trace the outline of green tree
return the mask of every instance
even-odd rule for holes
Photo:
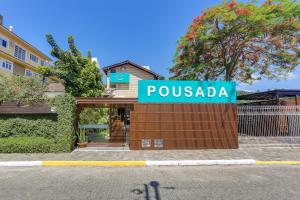
[[[7,76],[3,75],[5,76],[0,76],[0,103],[4,101],[14,101],[21,105],[21,103],[30,104],[36,102],[41,102],[45,100],[44,94],[45,90],[46,92],[47,84],[41,80],[41,78],[36,76],[32,77],[18,76],[20,77],[14,76]]]
[[[175,65],[169,70],[173,75],[172,79],[178,79],[227,80],[225,81],[235,80],[248,83],[265,77],[271,79],[281,79],[286,77],[290,72],[294,71],[299,62],[300,50],[299,52],[300,6],[299,2],[288,0],[268,0],[261,5],[253,3],[248,3],[226,2],[215,6],[206,10],[194,19],[187,32],[178,42],[179,44],[176,51],[174,61]]]
[[[85,108],[80,114],[80,123],[83,124],[107,124],[108,122],[108,108]]]
[[[58,59],[54,62],[54,66],[43,66],[39,67],[39,72],[45,77],[52,76],[56,76],[62,80],[65,86],[65,90],[72,95],[78,97],[95,97],[100,96],[104,88],[102,81],[102,75],[96,63],[91,61],[91,52],[89,51],[87,56],[83,56],[76,46],[73,37],[71,36],[68,37],[69,50],[64,50],[59,47],[51,34],[47,34],[46,37],[48,42],[52,48],[51,55]]]

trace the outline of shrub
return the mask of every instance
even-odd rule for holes
[[[47,84],[38,76],[26,77],[28,76],[7,76],[0,74],[0,92],[1,90],[0,98],[0,102],[3,101],[15,101],[19,104],[24,103],[28,103],[30,104],[36,102],[41,102],[45,100],[45,96],[43,95],[46,90]]]
[[[75,98],[68,94],[63,95],[65,96],[58,96],[53,99],[49,102],[50,105],[56,107],[57,115],[16,115],[12,116],[4,115],[0,115],[0,142],[4,149],[5,146],[5,151],[0,151],[1,152],[22,152],[24,149],[24,153],[31,152],[29,153],[38,152],[69,152],[72,150],[75,140],[74,126],[75,118],[76,102]],[[26,141],[25,137],[32,138],[40,138],[45,139],[42,141],[48,141],[49,145],[44,147],[46,148],[41,147],[41,150],[38,149],[39,145],[35,145],[34,141],[29,143],[25,142]],[[7,141],[10,142],[8,146],[2,143]],[[16,140],[16,144],[14,144],[13,140]],[[30,151],[30,146],[32,143],[32,148]],[[49,144],[52,148],[50,150]],[[26,145],[23,148],[22,145]],[[9,150],[10,146],[12,148]],[[18,139],[23,138],[25,139]]]
[[[10,118],[2,120],[0,118],[0,138],[3,137],[7,137],[14,136],[12,137],[21,136],[36,136],[55,139],[54,138],[56,137],[57,133],[57,124],[56,122],[49,119],[29,119],[18,117],[16,118]]]
[[[53,152],[52,148],[54,144],[53,140],[42,137],[37,137],[33,136],[31,137],[14,137],[0,138],[0,153],[44,153]]]
[[[63,152],[67,152],[71,151],[74,145],[76,137],[75,134],[75,123],[76,99],[72,96],[68,94],[63,95],[65,96],[58,96],[50,103],[52,107],[53,106],[56,107],[57,113],[57,131],[55,139],[56,143],[56,151]]]

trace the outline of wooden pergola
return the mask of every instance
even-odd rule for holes
[[[119,107],[125,108],[129,108],[133,109],[135,103],[136,105],[137,101],[137,98],[112,98],[98,97],[100,98],[95,97],[91,98],[79,97],[80,98],[76,98],[77,104],[76,118],[78,123],[80,120],[80,115],[81,111],[85,108],[101,107],[105,107],[109,108],[109,129],[110,137],[113,138],[113,137],[117,138],[119,137],[115,135],[118,135],[117,131],[113,131],[112,124],[113,120],[112,118],[113,112],[112,112],[114,108],[121,108]]]
[[[132,106],[138,102],[137,99],[138,98],[113,98],[95,97],[77,97],[76,100],[77,104],[77,108],[76,113],[77,121],[79,120],[79,116],[81,112],[84,108],[91,107],[107,107],[111,109],[113,105],[124,106],[128,106],[128,105]]]
[[[78,97],[76,98],[77,106],[77,115],[79,115],[84,108],[89,107],[99,107],[103,106],[106,107],[110,107],[113,105],[132,105],[136,103],[137,103],[137,98],[113,98],[95,97]]]
[[[104,105],[123,104],[132,104],[137,103],[137,98],[113,98],[95,97],[80,97],[76,98],[77,103],[77,107],[87,107],[97,105],[95,106]]]

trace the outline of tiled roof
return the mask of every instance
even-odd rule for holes
[[[160,76],[160,75],[150,70],[145,68],[142,66],[128,60],[125,61],[111,65],[104,67],[103,70],[107,76],[107,71],[113,68],[118,67],[123,65],[128,64],[139,69],[144,71],[153,75],[157,78],[161,77]]]

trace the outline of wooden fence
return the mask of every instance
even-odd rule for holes
[[[134,111],[131,112],[130,137],[130,149],[225,149],[238,148],[238,140],[236,114],[236,107],[232,104],[138,104],[134,104]]]

